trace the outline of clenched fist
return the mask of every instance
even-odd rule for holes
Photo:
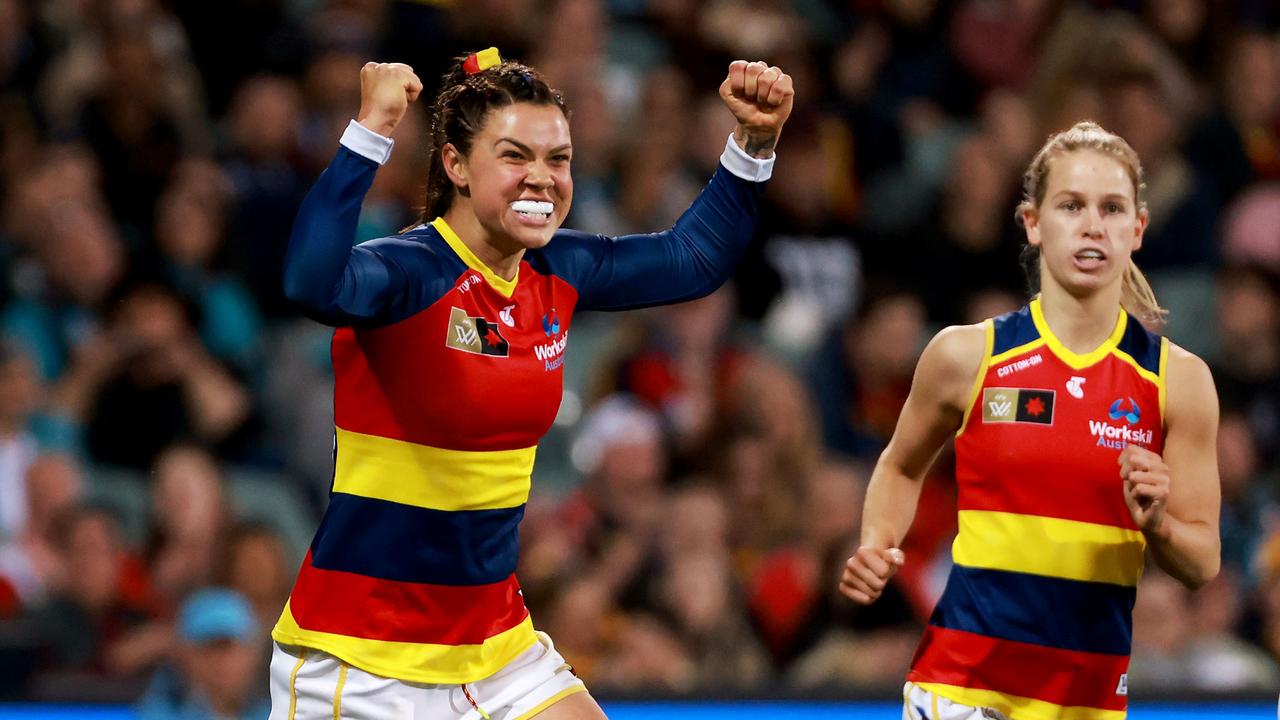
[[[738,122],[734,140],[750,155],[763,158],[771,155],[782,128],[792,109],[794,94],[792,78],[776,66],[769,66],[762,62],[748,62],[740,60],[730,64],[728,74],[719,89],[719,94]]]
[[[422,83],[410,66],[400,63],[382,63],[368,62],[361,68],[361,105],[357,121],[369,129],[388,138],[406,113],[409,103],[416,101],[423,89]]]
[[[863,545],[846,562],[839,587],[842,594],[860,604],[868,605],[880,597],[889,580],[905,562],[905,557],[902,551],[896,548],[881,549]]]
[[[1120,475],[1124,483],[1124,500],[1136,525],[1144,532],[1158,532],[1164,518],[1171,487],[1168,467],[1159,454],[1133,444],[1128,444],[1119,455]]]

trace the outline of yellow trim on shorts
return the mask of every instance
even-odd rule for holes
[[[289,688],[289,693],[290,701],[288,715],[288,720],[294,720],[296,712],[297,699],[296,690],[296,678],[300,670],[306,659],[307,651],[303,649],[290,675]]]
[[[1074,706],[1063,706],[1036,699],[995,692],[935,683],[917,683],[917,686],[953,702],[975,708],[990,707],[1018,720],[1126,720],[1126,711]]]
[[[528,712],[514,718],[514,720],[526,720],[542,712],[561,700],[571,695],[587,691],[586,685],[579,681],[577,685],[562,690],[540,703]]]
[[[342,694],[346,680],[348,671],[348,666],[340,661],[340,667],[338,681],[335,688],[333,703],[333,720],[342,720],[341,715],[341,710]]]
[[[438,448],[336,428],[337,450],[333,492],[383,500],[416,507],[448,511],[512,508],[525,504],[529,497],[536,447],[497,451],[463,451]]]
[[[983,359],[979,368],[966,405],[960,426],[956,433],[957,438],[964,432],[972,411],[984,385],[987,373],[992,364],[992,355],[994,343],[994,321],[989,319],[984,321],[984,331],[985,335]]]
[[[1027,573],[1042,576],[1082,581],[1108,583],[1131,587],[1136,586],[1141,577],[1144,564],[1145,538],[1141,532],[1119,527],[1064,519],[995,511],[961,510],[958,514],[959,531],[952,549],[954,563],[968,567]]]
[[[404,681],[432,684],[455,684],[476,682],[491,675],[538,642],[530,616],[514,627],[489,638],[480,644],[452,645],[381,641],[304,629],[298,625],[287,603],[271,635],[277,642],[320,650],[352,666],[373,674]]]

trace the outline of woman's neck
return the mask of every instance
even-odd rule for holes
[[[462,242],[474,255],[499,277],[509,281],[515,279],[525,248],[519,247],[512,252],[500,248],[488,231],[479,221],[463,197],[456,197],[451,208],[442,216]]]
[[[1117,316],[1120,309],[1121,286],[1118,281],[1112,286],[1082,297],[1076,297],[1051,280],[1042,283],[1041,306],[1045,321],[1054,335],[1067,349],[1079,354],[1086,354],[1100,347],[1115,330]]]

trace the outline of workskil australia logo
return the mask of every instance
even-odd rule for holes
[[[561,334],[561,324],[554,308],[542,318],[542,326],[545,335],[554,340],[534,347],[535,356],[544,363],[544,370],[551,371],[559,368],[563,365],[564,357],[564,352],[567,345],[567,329]]]
[[[1127,444],[1135,444],[1146,448],[1152,444],[1154,436],[1153,430],[1134,428],[1141,418],[1141,408],[1132,397],[1115,399],[1107,411],[1109,419],[1118,423],[1123,422],[1123,425],[1103,421],[1089,420],[1090,435],[1097,439],[1096,446],[1122,450]]]

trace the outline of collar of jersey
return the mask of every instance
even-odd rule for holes
[[[1053,353],[1071,368],[1078,370],[1095,364],[1111,353],[1116,348],[1123,337],[1127,326],[1127,314],[1123,309],[1119,310],[1115,328],[1109,337],[1098,347],[1087,353],[1081,354],[1071,351],[1054,335],[1044,317],[1041,302],[1041,298],[1037,296],[1030,304],[1031,315],[1035,326],[1040,335]]]
[[[495,273],[468,248],[442,217],[436,217],[431,224],[460,259],[471,269],[481,274],[491,287],[505,297],[510,298],[514,293],[519,277],[519,267],[515,277],[509,281],[502,278]]]

